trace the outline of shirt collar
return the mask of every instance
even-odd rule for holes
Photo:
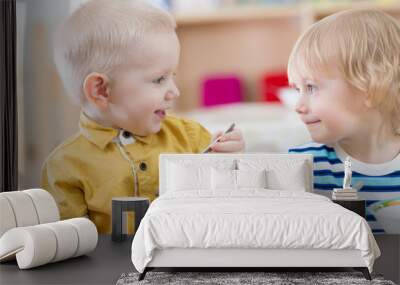
[[[136,140],[141,142],[145,144],[151,144],[151,142],[152,142],[155,135],[156,134],[150,134],[152,135],[144,136],[140,136],[134,135],[134,137]]]
[[[79,125],[80,131],[86,139],[93,143],[102,149],[103,149],[118,136],[120,130],[113,128],[109,127],[105,127],[96,122],[88,117],[84,112],[81,112]],[[134,136],[136,140],[141,142],[145,144],[151,144],[154,134],[147,136]]]

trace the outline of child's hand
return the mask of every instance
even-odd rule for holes
[[[211,147],[211,151],[214,152],[239,152],[243,151],[245,147],[245,143],[241,132],[239,129],[234,129],[234,130],[230,132],[225,134],[221,131],[214,134],[212,140],[213,141],[220,136],[221,136],[219,140]]]

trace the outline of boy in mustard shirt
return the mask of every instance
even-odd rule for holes
[[[79,125],[80,131],[57,147],[49,156],[43,165],[42,176],[42,187],[50,192],[58,203],[60,214],[63,219],[87,215],[96,225],[100,233],[109,233],[111,229],[111,197],[124,196],[145,196],[152,200],[158,196],[158,159],[160,153],[199,153],[211,142],[211,135],[206,129],[196,122],[173,117],[166,114],[180,93],[174,82],[175,72],[178,64],[180,47],[175,31],[175,22],[169,14],[141,1],[115,0],[94,0],[83,5],[66,20],[59,31],[55,49],[55,58],[57,67],[68,93],[82,108]],[[222,136],[220,142],[213,147],[214,152],[234,152],[243,150],[244,142],[240,131],[236,130]]]

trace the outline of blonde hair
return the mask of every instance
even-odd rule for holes
[[[400,125],[400,24],[393,18],[381,11],[370,9],[342,11],[327,17],[309,27],[296,43],[289,58],[288,69],[289,80],[299,74],[312,78],[318,73],[329,75],[332,70],[337,69],[341,75],[351,86],[367,95],[373,107],[377,108],[390,123],[395,133],[399,133]]]
[[[83,83],[87,75],[93,72],[108,74],[126,61],[126,54],[127,48],[141,41],[148,33],[169,32],[175,32],[176,24],[172,16],[166,12],[142,1],[136,0],[93,0],[81,6],[67,18],[60,28],[56,36],[54,52],[55,62],[61,78],[68,93],[74,101],[82,105],[86,101],[83,92]]]

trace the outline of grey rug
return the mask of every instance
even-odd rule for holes
[[[144,280],[138,281],[139,273],[134,273],[122,274],[116,285],[151,284],[155,284],[159,285],[168,284],[174,285],[193,284],[211,284],[215,285],[220,284],[226,285],[237,284],[243,284],[292,285],[303,284],[352,285],[364,284],[395,285],[392,281],[384,280],[382,276],[378,275],[372,275],[373,281],[366,280],[360,272],[155,272],[149,271]]]

